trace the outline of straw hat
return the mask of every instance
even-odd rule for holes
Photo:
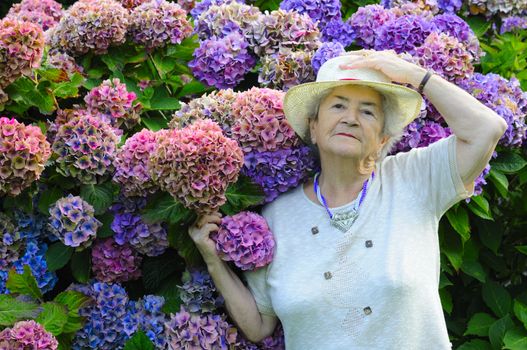
[[[422,96],[414,90],[400,85],[393,84],[385,74],[377,70],[368,68],[352,69],[340,69],[339,65],[349,63],[349,56],[343,55],[331,59],[325,62],[320,68],[315,82],[300,84],[289,89],[285,95],[283,107],[286,119],[302,140],[309,141],[309,131],[308,116],[313,113],[310,101],[317,99],[319,95],[328,89],[345,85],[358,85],[371,87],[386,97],[384,109],[385,113],[385,130],[390,134],[395,134],[400,131],[419,115],[422,103]]]

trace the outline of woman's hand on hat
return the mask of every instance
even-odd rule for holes
[[[405,84],[410,84],[415,87],[419,86],[420,83],[427,71],[422,67],[416,64],[407,61],[398,56],[394,50],[377,51],[373,50],[356,50],[347,53],[349,57],[349,63],[340,65],[340,69],[346,69],[369,68],[379,70],[387,76],[394,82]]]

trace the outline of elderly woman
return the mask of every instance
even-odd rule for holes
[[[488,162],[498,141],[508,127],[503,119],[463,90],[438,76],[400,58],[392,52],[360,50],[328,61],[320,69],[316,82],[299,85],[289,90],[284,98],[284,111],[288,121],[302,139],[315,145],[320,155],[321,172],[308,182],[282,195],[264,208],[263,213],[275,237],[276,249],[272,263],[264,268],[244,273],[249,288],[216,255],[213,242],[208,238],[210,232],[219,228],[220,214],[201,217],[189,232],[202,254],[217,288],[225,298],[227,310],[248,339],[256,342],[272,333],[279,319],[283,325],[287,350],[326,349],[451,349],[438,291],[440,264],[438,225],[440,218],[452,205],[473,193],[474,181]],[[392,82],[412,85],[428,98],[445,119],[454,135],[425,147],[385,157],[406,126],[418,115],[422,101],[420,93]]]

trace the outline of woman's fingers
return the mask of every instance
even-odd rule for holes
[[[208,223],[213,223],[220,224],[221,222],[221,214],[218,212],[210,214],[204,215],[198,218],[195,224],[195,225],[198,229],[202,227]]]

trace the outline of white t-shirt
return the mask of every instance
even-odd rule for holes
[[[276,241],[275,254],[271,264],[257,270],[244,272],[244,276],[262,314],[277,315],[283,325],[287,350],[414,349],[451,349],[438,289],[440,270],[440,256],[438,238],[438,221],[447,209],[457,202],[473,194],[466,190],[458,173],[455,152],[456,140],[454,135],[428,146],[387,157],[376,167],[375,176],[359,211],[359,216],[349,231],[344,233],[330,225],[328,215],[324,207],[309,200],[301,186],[281,195],[273,202],[265,206],[262,214],[267,219]],[[350,207],[351,203],[334,209],[335,212]],[[313,235],[312,227],[317,227],[319,232]]]

